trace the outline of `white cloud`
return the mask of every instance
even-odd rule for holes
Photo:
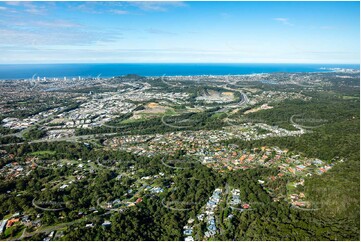
[[[122,2],[107,2],[103,1],[103,2],[88,1],[86,2],[82,2],[74,4],[73,2],[67,2],[68,4],[68,8],[75,11],[79,11],[91,14],[105,14],[110,13],[120,15],[130,14],[129,13],[128,11],[124,9],[126,7],[124,3]]]
[[[273,20],[277,21],[285,25],[292,26],[294,25],[288,21],[290,20],[287,18],[274,18]]]
[[[90,2],[81,2],[79,3],[67,2],[69,8],[74,11],[79,11],[92,14],[100,14],[104,12],[100,10],[100,8],[98,7],[103,5],[107,2],[101,2],[102,4],[101,4],[97,2],[92,2],[88,1]]]
[[[183,2],[177,2],[173,1],[169,2],[152,2],[148,1],[146,2],[128,2],[130,5],[135,6],[142,10],[147,11],[157,11],[162,12],[166,11],[170,8],[175,7],[183,7],[187,5]]]
[[[0,45],[10,45],[8,44],[16,45],[20,48],[32,46],[37,46],[41,47],[48,46],[54,46],[69,45],[78,47],[84,45],[91,45],[95,44],[99,42],[113,42],[117,40],[122,39],[122,33],[116,31],[102,30],[95,30],[80,28],[75,29],[66,27],[64,26],[70,26],[72,25],[63,24],[64,27],[60,32],[58,28],[53,28],[53,22],[45,26],[47,27],[39,27],[45,23],[40,22],[36,28],[28,28],[23,25],[21,29],[7,28],[0,28]]]
[[[114,9],[116,10],[111,10],[112,13],[120,15],[128,14],[129,12],[124,10],[120,10]]]
[[[9,1],[4,3],[8,4],[6,5],[14,6],[18,6],[22,3],[18,1]]]
[[[62,20],[58,20],[54,21],[36,21],[31,24],[34,26],[42,27],[57,28],[68,28],[81,27],[81,25],[76,23],[71,22]]]
[[[48,7],[54,4],[51,2],[42,2],[41,4],[37,4],[32,2],[24,1],[20,1],[16,2],[6,2],[7,5],[13,7],[17,7],[17,10],[25,12],[30,14],[37,15],[44,15],[47,11],[47,7]]]
[[[0,63],[71,63],[78,62],[82,63],[97,62],[137,62],[142,63],[146,62],[153,63],[172,62],[176,63],[183,62],[212,62],[216,63],[223,62],[237,63],[235,62],[254,63],[338,63],[353,63],[350,61],[359,59],[357,53],[352,53],[348,55],[341,53],[337,54],[327,53],[321,56],[314,53],[287,53],[287,55],[277,55],[274,53],[256,53],[252,51],[243,51],[211,50],[189,49],[120,49],[113,48],[101,49],[95,48],[87,49],[85,45],[83,50],[78,48],[70,49],[66,46],[60,46],[56,48],[51,47],[46,49],[42,48],[38,50],[39,54],[34,56],[34,50],[30,49],[19,49],[15,45],[12,49],[8,47],[4,48],[0,45],[0,51],[5,54],[0,56]]]

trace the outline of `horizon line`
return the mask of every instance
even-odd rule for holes
[[[300,65],[305,65],[303,64],[312,65],[361,65],[360,63],[310,63],[304,62],[300,63],[296,62],[55,62],[53,63],[0,63],[0,65],[42,65],[73,64],[171,64],[169,65],[176,64],[281,64]]]

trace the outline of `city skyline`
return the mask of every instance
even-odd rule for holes
[[[53,63],[319,63],[358,64],[360,55],[359,2],[0,2],[0,49],[1,53],[0,64]]]

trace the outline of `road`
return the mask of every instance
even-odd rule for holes
[[[19,132],[12,134],[3,135],[3,137],[7,137],[14,136],[20,138],[24,138],[24,135],[28,129],[29,130],[32,127],[36,125],[42,124],[48,122],[53,119],[56,115],[55,114],[51,114],[51,115],[45,118],[39,120],[34,124],[25,129],[23,129]]]
[[[241,97],[241,101],[236,104],[231,104],[223,106],[222,108],[216,111],[217,113],[224,112],[228,111],[228,110],[233,108],[237,108],[246,104],[249,103],[249,100],[246,94],[241,92],[240,91]]]
[[[47,142],[58,142],[63,141],[70,142],[74,142],[84,139],[101,138],[113,135],[115,135],[118,133],[105,133],[103,134],[95,134],[87,135],[73,136],[64,138],[52,139],[42,139],[34,140],[27,142],[29,144]],[[20,145],[26,143],[24,142],[18,142],[20,143],[16,143],[4,144],[0,145],[0,147],[15,145]]]
[[[84,217],[83,218],[70,222],[58,224],[59,225],[49,226],[37,229],[36,231],[30,233],[26,233],[25,230],[21,236],[20,236],[19,240],[23,240],[22,239],[34,236],[35,234],[42,233],[49,233],[52,231],[58,230],[66,227],[73,224],[81,222],[87,219],[88,218]]]
[[[35,207],[44,211],[60,211],[64,209],[65,208],[61,208],[55,209],[45,208],[38,206],[35,202],[35,197],[32,201],[32,205]]]
[[[166,117],[166,115],[163,115],[161,119],[161,121],[164,125],[174,128],[189,128],[193,126],[188,125],[190,126],[178,126],[166,123],[164,120],[164,117]]]
[[[55,225],[43,227],[38,228],[36,231],[28,233],[26,233],[25,228],[22,234],[18,239],[18,240],[22,240],[22,239],[34,236],[35,234],[44,233],[49,233],[56,230],[62,229],[68,226],[78,223],[88,220],[94,214],[90,214],[88,215],[83,217],[79,219],[69,222],[67,222]],[[103,216],[108,214],[106,213],[103,214],[98,216]],[[10,238],[7,240],[14,240],[14,238]]]

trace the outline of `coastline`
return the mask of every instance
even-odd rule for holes
[[[255,75],[261,75],[275,73],[315,73],[334,72],[335,70],[350,69],[360,70],[360,66],[356,64],[269,64],[258,64],[216,63],[177,63],[160,64],[154,63],[134,64],[136,63],[122,64],[113,63],[111,64],[0,64],[0,80],[31,79],[39,77],[43,79],[44,77],[49,78],[76,78],[80,77],[85,78],[108,78],[130,74],[135,74],[147,77],[174,76],[220,76]]]

